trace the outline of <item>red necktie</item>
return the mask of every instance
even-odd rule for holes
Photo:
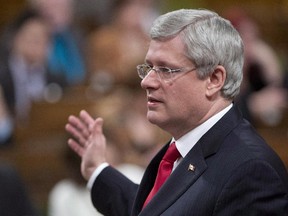
[[[145,207],[157,192],[162,185],[169,176],[172,171],[173,165],[177,158],[178,158],[181,156],[176,147],[175,142],[173,142],[169,147],[161,161],[159,166],[157,176],[154,185],[147,198],[143,206],[144,207]]]

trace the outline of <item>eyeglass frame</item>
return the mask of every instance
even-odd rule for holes
[[[168,81],[172,80],[173,77],[172,76],[173,73],[183,72],[183,69],[179,68],[175,69],[172,69],[168,67],[162,66],[155,66],[151,67],[149,64],[145,63],[144,64],[138,65],[136,67],[138,75],[142,80],[153,70],[156,72],[158,76],[161,80]],[[170,74],[171,78],[164,78],[163,75],[161,77],[160,73],[163,74]],[[144,72],[140,70],[143,69],[144,66],[148,68],[144,76],[141,74]],[[193,71],[197,69],[197,67],[195,67],[186,71],[187,72]],[[161,71],[161,69],[165,69],[167,71]]]

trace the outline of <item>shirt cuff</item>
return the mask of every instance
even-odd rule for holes
[[[94,183],[96,179],[102,171],[102,170],[108,166],[109,166],[109,164],[105,162],[101,164],[100,164],[94,171],[91,176],[87,184],[87,188],[90,190],[91,190]]]

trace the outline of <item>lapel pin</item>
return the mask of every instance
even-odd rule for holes
[[[188,171],[190,171],[194,172],[195,170],[195,166],[191,164],[189,164],[188,169]]]

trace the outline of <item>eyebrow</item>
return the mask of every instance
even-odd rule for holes
[[[149,60],[145,60],[145,63],[151,66],[166,67],[173,68],[176,66],[172,66],[170,63],[163,61],[156,61],[156,64],[154,64],[150,61]]]

